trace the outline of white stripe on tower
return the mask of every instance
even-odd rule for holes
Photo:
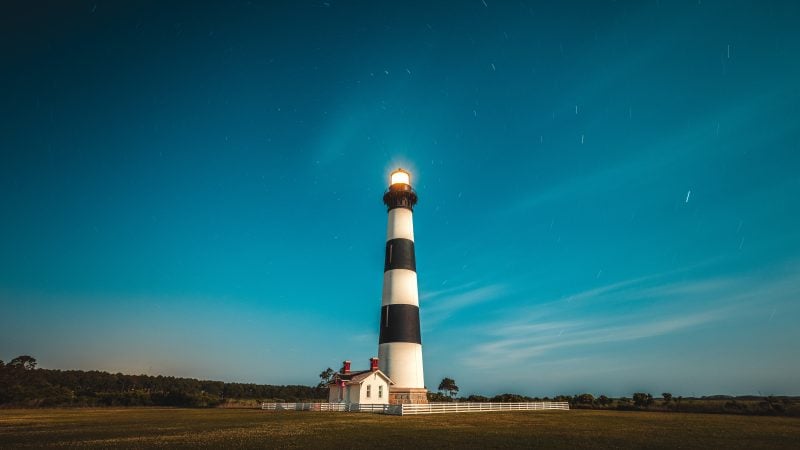
[[[394,381],[391,391],[405,388],[424,389],[424,381],[419,316],[419,303],[414,246],[413,221],[413,207],[417,201],[417,195],[411,187],[409,174],[401,169],[392,173],[390,186],[383,199],[388,209],[388,219],[379,344],[379,368]]]

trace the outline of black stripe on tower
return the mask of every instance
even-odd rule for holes
[[[383,305],[381,312],[381,324],[380,329],[379,344],[397,342],[405,342],[421,344],[421,339],[419,315],[419,307],[415,305],[402,304]]]
[[[386,247],[384,271],[395,269],[406,269],[416,271],[414,241],[404,238],[396,238],[387,240]]]

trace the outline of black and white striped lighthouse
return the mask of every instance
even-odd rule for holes
[[[419,301],[415,258],[413,224],[413,208],[418,199],[410,183],[410,174],[402,169],[398,169],[390,174],[390,185],[382,199],[388,209],[388,219],[379,342],[379,358],[380,370],[389,376],[394,383],[389,392],[389,402],[394,404],[401,403],[428,403],[424,381],[421,339],[419,315]]]

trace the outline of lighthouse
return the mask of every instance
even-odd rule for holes
[[[379,340],[379,367],[394,383],[389,390],[389,404],[414,403],[427,403],[427,391],[424,384],[422,352],[419,312],[419,300],[415,257],[413,223],[413,208],[419,199],[411,184],[410,174],[401,168],[391,173],[389,187],[382,199],[388,210],[388,216]]]

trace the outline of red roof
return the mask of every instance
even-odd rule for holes
[[[335,384],[339,381],[344,381],[348,383],[360,383],[374,373],[378,374],[387,380],[390,385],[395,383],[385,374],[379,370],[374,371],[366,370],[362,371],[351,372],[347,374],[335,373],[333,376],[332,381],[328,384]]]

